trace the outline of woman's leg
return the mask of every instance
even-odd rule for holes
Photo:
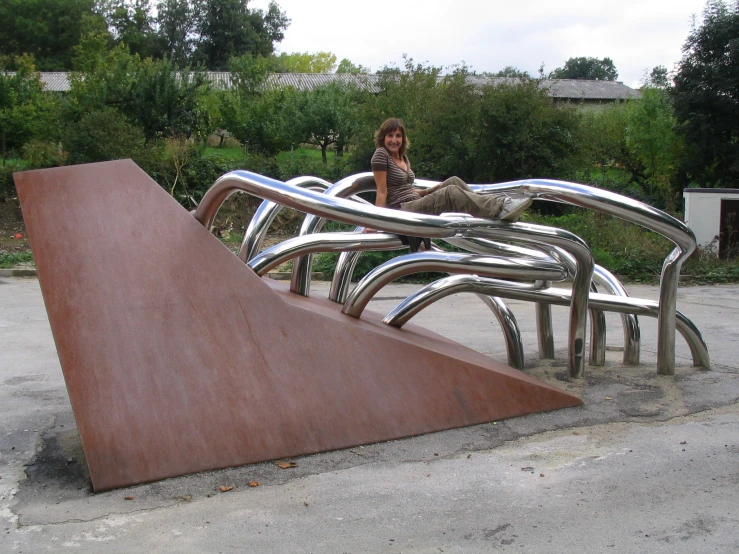
[[[464,181],[457,177],[452,177],[433,188],[422,198],[402,204],[401,210],[432,215],[439,215],[446,212],[452,212],[467,213],[476,217],[496,219],[503,208],[504,197],[499,195],[481,195],[474,192]]]

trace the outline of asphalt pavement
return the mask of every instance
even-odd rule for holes
[[[284,468],[272,462],[208,472],[97,494],[91,492],[84,458],[37,279],[0,276],[0,552],[373,553],[469,553],[501,551],[543,553],[739,552],[739,286],[683,287],[678,291],[678,308],[696,324],[708,345],[713,367],[709,370],[693,368],[688,347],[678,334],[676,376],[656,374],[656,321],[641,317],[641,366],[622,366],[620,317],[609,314],[607,364],[603,367],[587,366],[584,380],[569,380],[566,364],[567,309],[553,307],[557,355],[554,361],[537,360],[534,309],[529,303],[510,301],[525,340],[526,372],[581,397],[585,406],[288,460]],[[503,361],[506,347],[494,316],[474,294],[450,296],[419,314],[413,321]],[[368,308],[386,313],[418,285],[389,285]],[[629,286],[630,295],[657,300],[656,286]],[[327,295],[328,283],[312,283],[313,295]]]

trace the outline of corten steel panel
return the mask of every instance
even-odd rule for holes
[[[15,178],[48,314],[95,490],[103,490],[200,471],[353,446],[581,404],[580,400],[442,337],[412,325],[400,330],[382,324],[379,317],[368,312],[360,321],[340,314],[339,306],[328,301],[298,297],[258,277],[130,160],[18,173]]]

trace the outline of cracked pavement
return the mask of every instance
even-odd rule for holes
[[[640,317],[642,364],[636,368],[620,365],[621,327],[619,316],[608,314],[608,350],[606,367],[587,367],[585,380],[572,381],[567,377],[565,342],[567,309],[553,307],[557,358],[546,362],[537,360],[534,310],[528,303],[510,301],[523,335],[528,373],[583,398],[585,406],[294,459],[296,466],[283,469],[271,462],[197,474],[96,494],[91,493],[85,462],[37,280],[5,277],[0,282],[0,552],[6,552],[330,552],[487,552],[515,548],[522,552],[726,552],[739,551],[739,349],[736,345],[739,286],[685,287],[678,291],[678,308],[696,323],[706,340],[713,364],[710,372],[692,367],[689,349],[680,336],[676,336],[677,374],[673,377],[656,375],[656,321]],[[413,321],[503,361],[506,350],[496,320],[480,300],[471,294],[451,296],[422,312]],[[418,285],[389,285],[369,308],[384,313]],[[632,296],[657,299],[657,287],[628,286]],[[313,283],[312,295],[326,295],[328,283]]]

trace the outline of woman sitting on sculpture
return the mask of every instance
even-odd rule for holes
[[[490,194],[482,195],[475,192],[459,177],[451,177],[437,185],[428,189],[417,189],[413,187],[415,176],[405,152],[410,144],[402,121],[392,117],[384,122],[375,134],[375,151],[371,161],[371,165],[377,187],[376,206],[432,215],[439,215],[446,212],[460,212],[483,218],[506,221],[515,221],[532,204],[532,199],[528,197],[518,198],[510,197],[504,194]]]

